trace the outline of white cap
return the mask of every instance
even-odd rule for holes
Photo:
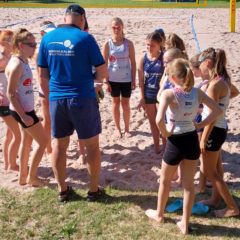
[[[40,30],[45,32],[46,33],[47,33],[55,29],[57,27],[53,24],[52,23],[48,24],[41,26]]]

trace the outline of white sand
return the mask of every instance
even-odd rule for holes
[[[196,51],[196,46],[189,21],[192,14],[194,14],[194,22],[201,49],[209,47],[222,48],[227,52],[229,68],[233,83],[239,88],[240,84],[239,74],[240,66],[240,39],[239,28],[236,29],[237,33],[229,33],[229,9],[87,9],[87,14],[91,33],[95,36],[100,46],[110,37],[111,31],[109,24],[111,17],[118,16],[122,18],[125,24],[125,31],[126,37],[133,41],[135,45],[137,62],[145,50],[145,38],[147,34],[160,27],[164,29],[166,33],[174,32],[184,39],[190,58]],[[157,191],[158,185],[158,180],[160,176],[159,168],[161,156],[155,154],[153,150],[152,141],[148,121],[142,112],[138,112],[136,108],[139,98],[139,88],[132,93],[131,104],[132,113],[131,124],[132,137],[128,139],[117,140],[113,138],[114,126],[111,114],[111,97],[106,92],[104,100],[100,104],[103,131],[100,137],[100,144],[102,151],[102,162],[101,185],[108,185],[122,189],[127,189],[136,190],[140,189]],[[223,147],[224,151],[223,157],[224,159],[225,179],[232,187],[236,189],[240,187],[240,134],[239,126],[240,111],[240,97],[233,99],[227,112],[227,116],[229,120],[229,131],[228,138]],[[25,27],[34,33],[39,40],[39,25],[44,20],[51,20],[57,24],[63,23],[63,9],[1,9],[0,22],[0,28],[6,27],[15,29],[21,27]],[[68,180],[74,186],[78,188],[86,188],[88,184],[88,176],[86,167],[80,165],[78,158],[78,145],[76,135],[72,135],[71,142],[68,151]],[[3,171],[3,164],[2,149],[0,151],[0,187],[21,190],[30,190],[27,186],[23,187],[17,186],[17,173],[7,173]],[[50,159],[45,155],[41,163],[39,171],[40,176],[49,178],[54,182],[52,171],[50,165]],[[1,149],[5,130],[2,122],[0,122],[0,141]],[[37,93],[36,94],[36,108],[39,112],[39,103]],[[240,19],[240,11],[237,9],[237,19]],[[20,24],[10,26],[15,23]],[[34,89],[37,90],[37,84]]]

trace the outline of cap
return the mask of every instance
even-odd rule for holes
[[[57,27],[52,23],[51,23],[41,26],[40,30],[46,32],[47,33],[55,29]]]
[[[69,13],[75,13],[81,15],[85,14],[85,12],[84,7],[83,9],[80,5],[74,4],[71,5],[70,4],[66,10],[66,14]]]

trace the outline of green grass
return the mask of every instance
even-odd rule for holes
[[[136,8],[140,7],[167,8],[172,7],[183,8],[181,7],[189,8],[196,7],[196,3],[174,3],[146,0],[90,0],[79,0],[75,1],[69,0],[46,0],[18,1],[10,0],[9,3],[0,2],[0,7],[56,7],[65,7],[72,3],[78,3],[84,7],[107,7],[105,8],[114,7],[127,7],[132,8],[130,7]],[[208,7],[213,8],[217,8],[222,7],[229,8],[229,1],[225,0],[221,1],[215,0],[207,0],[207,6],[202,6],[203,0],[199,0],[202,8]],[[237,0],[237,7],[240,7],[240,0]]]
[[[166,223],[161,225],[151,222],[145,217],[144,212],[147,208],[155,208],[156,204],[156,193],[138,192],[122,191],[108,188],[106,193],[110,196],[97,203],[88,203],[85,198],[87,193],[83,190],[78,190],[76,195],[69,203],[57,203],[57,191],[50,189],[38,189],[31,193],[18,194],[4,189],[0,190],[0,240],[42,239],[45,240],[70,239],[74,239],[78,240],[83,239],[147,239],[151,240],[158,239],[216,239],[239,239],[240,233],[240,218],[218,219],[214,217],[210,213],[206,216],[196,217],[192,217],[191,221],[194,233],[188,237],[182,237],[179,233],[174,221],[179,218],[181,213],[173,214],[166,214]],[[171,193],[171,200],[181,196],[181,191]],[[240,191],[234,193],[239,203]]]

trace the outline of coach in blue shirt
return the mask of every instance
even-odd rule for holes
[[[59,187],[59,200],[64,201],[68,200],[72,190],[65,182],[66,176],[66,153],[69,142],[70,135],[76,130],[79,139],[83,140],[86,147],[90,178],[90,188],[88,194],[88,200],[92,201],[96,200],[104,192],[98,187],[100,170],[99,134],[101,131],[101,124],[99,111],[94,86],[94,81],[92,73],[92,66],[96,67],[96,80],[100,82],[107,77],[107,69],[99,48],[94,38],[89,33],[82,31],[85,23],[85,10],[78,5],[74,4],[66,8],[65,19],[65,24],[60,25],[53,31],[45,35],[41,42],[38,59],[38,63],[40,79],[40,84],[45,96],[49,96],[49,103],[52,131],[55,143],[53,148],[52,159],[53,170]]]

